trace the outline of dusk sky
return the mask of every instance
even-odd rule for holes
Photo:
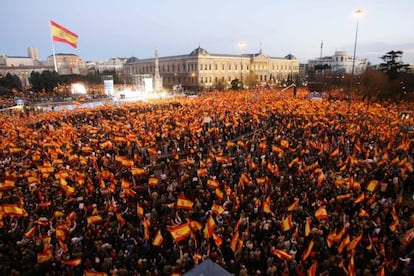
[[[150,1],[124,0],[114,1],[106,0],[73,0],[69,1],[43,0],[0,0],[0,53],[12,56],[27,56],[27,47],[39,48],[40,59],[44,60],[52,53],[49,20],[54,21],[79,35],[78,49],[59,42],[54,43],[56,53],[71,53],[79,55],[83,60],[105,60],[112,57],[137,57],[141,59],[154,57],[154,48],[158,48],[159,56],[188,54],[199,45],[210,53],[225,54],[257,53],[261,47],[264,53],[273,57],[282,57],[292,52],[303,63],[320,55],[320,45],[323,40],[323,55],[333,55],[336,50],[345,50],[352,57],[354,43],[357,18],[352,13],[358,9],[365,11],[359,21],[357,57],[366,57],[374,64],[381,63],[379,57],[391,50],[403,50],[403,62],[414,63],[414,0],[274,0],[211,0],[205,1],[191,0],[154,0]],[[241,50],[238,45],[242,40],[246,46]]]

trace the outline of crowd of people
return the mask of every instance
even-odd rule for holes
[[[177,98],[149,103],[133,103],[67,111],[0,115],[0,271],[7,275],[182,275],[208,258],[235,275],[414,275],[414,247],[411,241],[414,235],[413,199],[406,196],[413,193],[413,175],[412,118],[401,119],[399,112],[401,108],[394,104],[372,104],[368,107],[360,102],[314,100],[286,97],[278,91],[245,91],[241,92],[212,92],[199,97]]]

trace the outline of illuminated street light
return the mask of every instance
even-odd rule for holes
[[[353,57],[352,64],[351,78],[350,85],[349,102],[351,102],[351,95],[353,87],[353,83],[355,66],[356,51],[357,43],[358,31],[359,21],[360,15],[361,17],[364,13],[365,12],[359,9],[355,11],[354,12],[354,17],[355,15],[357,19],[356,26],[355,38],[354,45]]]
[[[243,89],[243,76],[242,71],[243,73],[242,57],[242,51],[245,46],[245,43],[243,42],[239,42],[238,47],[239,45],[240,51],[240,77],[241,89]]]

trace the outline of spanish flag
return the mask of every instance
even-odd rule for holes
[[[342,254],[343,249],[347,247],[348,246],[350,242],[350,237],[348,233],[345,238],[342,241],[338,247],[338,253],[341,254]]]
[[[202,229],[203,229],[203,227],[202,223],[199,222],[195,220],[192,220],[187,218],[187,222],[188,222],[190,227],[193,232],[198,231]]]
[[[365,200],[365,196],[364,192],[360,192],[362,193],[357,197],[354,199],[354,203],[357,204],[355,203],[360,203]]]
[[[15,204],[2,204],[4,205],[0,205],[0,214],[4,216],[15,216],[19,217],[26,216],[28,215],[26,211],[23,208],[19,207]]]
[[[156,177],[149,177],[148,181],[148,185],[151,186],[157,186],[158,184],[158,178]]]
[[[37,253],[37,261],[39,264],[47,262],[52,259],[52,254],[53,254],[51,249],[50,248],[48,249],[43,252]]]
[[[378,180],[371,180],[368,182],[367,189],[367,190],[373,192],[378,188],[379,184],[380,184]]]
[[[352,254],[349,260],[348,267],[348,275],[351,276],[355,276],[356,274],[355,269],[354,258],[353,254]]]
[[[144,209],[138,202],[137,205],[137,216],[140,218],[142,218],[144,214]]]
[[[289,206],[288,206],[287,210],[291,212],[292,211],[293,211],[299,202],[299,198],[295,198],[293,203]]]
[[[222,238],[217,234],[213,232],[212,234],[213,238],[214,241],[218,248],[219,247],[222,245]]]
[[[74,258],[76,259],[66,260],[61,260],[61,264],[62,263],[68,266],[77,266],[81,264],[81,258]]]
[[[197,173],[198,177],[203,177],[207,175],[208,173],[208,172],[207,168],[199,168],[201,169],[197,169]]]
[[[103,218],[99,215],[94,215],[96,216],[91,216],[87,217],[87,224],[89,225],[101,222],[103,221]]]
[[[263,212],[267,213],[271,213],[272,212],[270,208],[271,206],[271,200],[270,196],[268,196],[263,204]]]
[[[233,252],[237,251],[236,250],[236,248],[239,238],[239,233],[237,229],[236,229],[235,233],[234,233],[230,243],[230,247]]]
[[[70,31],[64,27],[51,20],[50,22],[51,28],[51,32],[53,41],[56,41],[68,44],[73,47],[77,48],[78,39],[78,35]]]
[[[190,236],[191,232],[191,230],[188,223],[184,223],[170,228],[169,230],[171,234],[174,241],[175,242],[179,242]]]
[[[191,210],[193,207],[194,202],[188,199],[183,196],[180,196],[177,200],[177,201],[176,205],[177,209],[182,209]]]
[[[286,252],[282,250],[277,249],[273,249],[272,248],[271,253],[275,255],[280,259],[283,260],[287,260],[292,259],[292,255],[291,255]]]
[[[287,140],[282,140],[281,139],[280,144],[283,148],[288,148],[289,146],[289,141]]]
[[[305,231],[305,237],[306,237],[310,234],[311,218],[309,217],[306,218]]]
[[[109,275],[105,272],[100,272],[92,270],[85,270],[84,273],[85,276],[106,276]]]
[[[308,274],[306,275],[311,276],[315,276],[317,275],[316,270],[317,272],[317,260],[315,260],[308,271]]]
[[[213,204],[211,208],[211,211],[218,216],[222,214],[225,210],[225,208],[223,206],[219,205],[214,202],[213,203]]]
[[[328,218],[328,215],[325,207],[322,206],[318,208],[315,213],[315,217],[319,220]]]
[[[116,217],[118,222],[121,226],[121,227],[125,225],[126,224],[126,220],[121,216],[123,215],[117,214],[116,213]]]
[[[145,169],[136,167],[132,167],[131,170],[132,175],[135,176],[141,176],[146,174]]]
[[[314,242],[312,239],[309,244],[308,245],[308,246],[304,252],[303,251],[302,260],[305,261],[307,259],[312,251],[314,243]]]
[[[362,238],[362,232],[352,240],[349,244],[347,248],[347,251],[350,251],[356,248],[357,244],[358,245]]]
[[[217,179],[209,178],[207,181],[207,186],[214,189],[218,188],[220,184],[218,180]]]
[[[287,217],[282,220],[281,229],[283,232],[286,231],[291,230],[289,229],[293,228],[292,218],[292,214],[289,214]]]
[[[26,239],[30,239],[36,234],[37,226],[36,224],[35,226],[34,226],[25,233],[24,236]]]
[[[153,245],[158,247],[162,244],[163,240],[163,237],[161,233],[161,230],[158,230],[154,238],[152,243]]]

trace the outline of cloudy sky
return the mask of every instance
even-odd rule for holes
[[[378,58],[390,50],[402,50],[404,63],[414,63],[414,0],[219,0],[200,1],[196,0],[60,0],[0,0],[0,53],[12,56],[27,56],[27,47],[39,48],[40,58],[44,59],[52,53],[49,21],[54,21],[79,35],[78,48],[73,48],[66,44],[54,42],[55,50],[59,53],[75,53],[85,60],[103,60],[113,57],[127,57],[150,58],[154,56],[154,49],[158,48],[159,56],[187,54],[199,46],[211,53],[227,54],[254,53],[262,49],[264,53],[274,57],[282,57],[292,52],[300,61],[306,63],[308,59],[319,57],[321,42],[323,40],[323,55],[333,55],[336,50],[345,50],[352,56],[356,31],[357,19],[352,13],[360,8],[365,12],[359,19],[359,27],[357,49],[357,57],[367,57],[374,65],[382,61]],[[242,40],[246,44],[242,50],[238,45]]]

